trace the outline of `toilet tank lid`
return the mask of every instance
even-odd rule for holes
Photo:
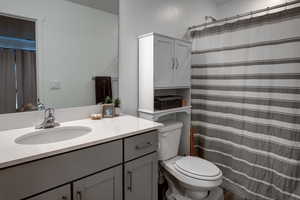
[[[174,121],[168,120],[170,121],[163,121],[160,123],[164,124],[164,128],[163,126],[160,130],[160,132],[168,132],[173,130],[180,129],[183,127],[183,123],[178,121]]]

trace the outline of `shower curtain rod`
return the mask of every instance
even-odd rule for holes
[[[206,26],[218,23],[229,21],[240,18],[256,14],[272,10],[280,8],[285,7],[296,4],[300,3],[300,0],[295,0],[293,1],[281,4],[276,5],[271,7],[266,7],[268,8],[261,9],[254,11],[249,12],[242,14],[237,15],[230,17],[225,18],[210,22],[206,23],[208,22],[202,24],[189,27],[188,30],[190,30],[198,28],[205,26]]]

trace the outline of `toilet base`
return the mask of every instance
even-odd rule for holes
[[[224,193],[222,188],[218,187],[209,192],[208,196],[203,198],[202,200],[224,200]],[[166,193],[166,199],[169,200],[195,200],[195,199],[187,197],[188,196],[183,196],[183,195],[175,191],[171,192],[171,190],[168,190]]]
[[[166,181],[168,185],[168,189],[166,193],[166,199],[169,200],[224,200],[224,198],[223,189],[219,187],[213,188],[212,190],[208,191],[189,191],[180,186],[179,182],[171,175],[166,171],[164,170],[163,174]]]

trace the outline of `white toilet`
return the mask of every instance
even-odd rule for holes
[[[197,157],[185,156],[178,156],[179,145],[183,124],[180,122],[170,121],[162,122],[165,126],[160,130],[159,139],[159,159],[164,172],[164,176],[168,183],[168,190],[166,193],[167,200],[223,200],[224,198],[222,189],[218,187],[222,182],[222,172],[217,166],[210,162]]]

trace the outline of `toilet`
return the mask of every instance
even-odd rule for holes
[[[183,123],[174,121],[161,122],[165,125],[160,131],[159,138],[159,147],[158,154],[164,177],[168,184],[168,190],[166,193],[167,200],[224,200],[223,191],[219,186],[222,184],[222,171],[214,164],[206,160],[197,157],[187,156],[179,156],[178,153]]]

